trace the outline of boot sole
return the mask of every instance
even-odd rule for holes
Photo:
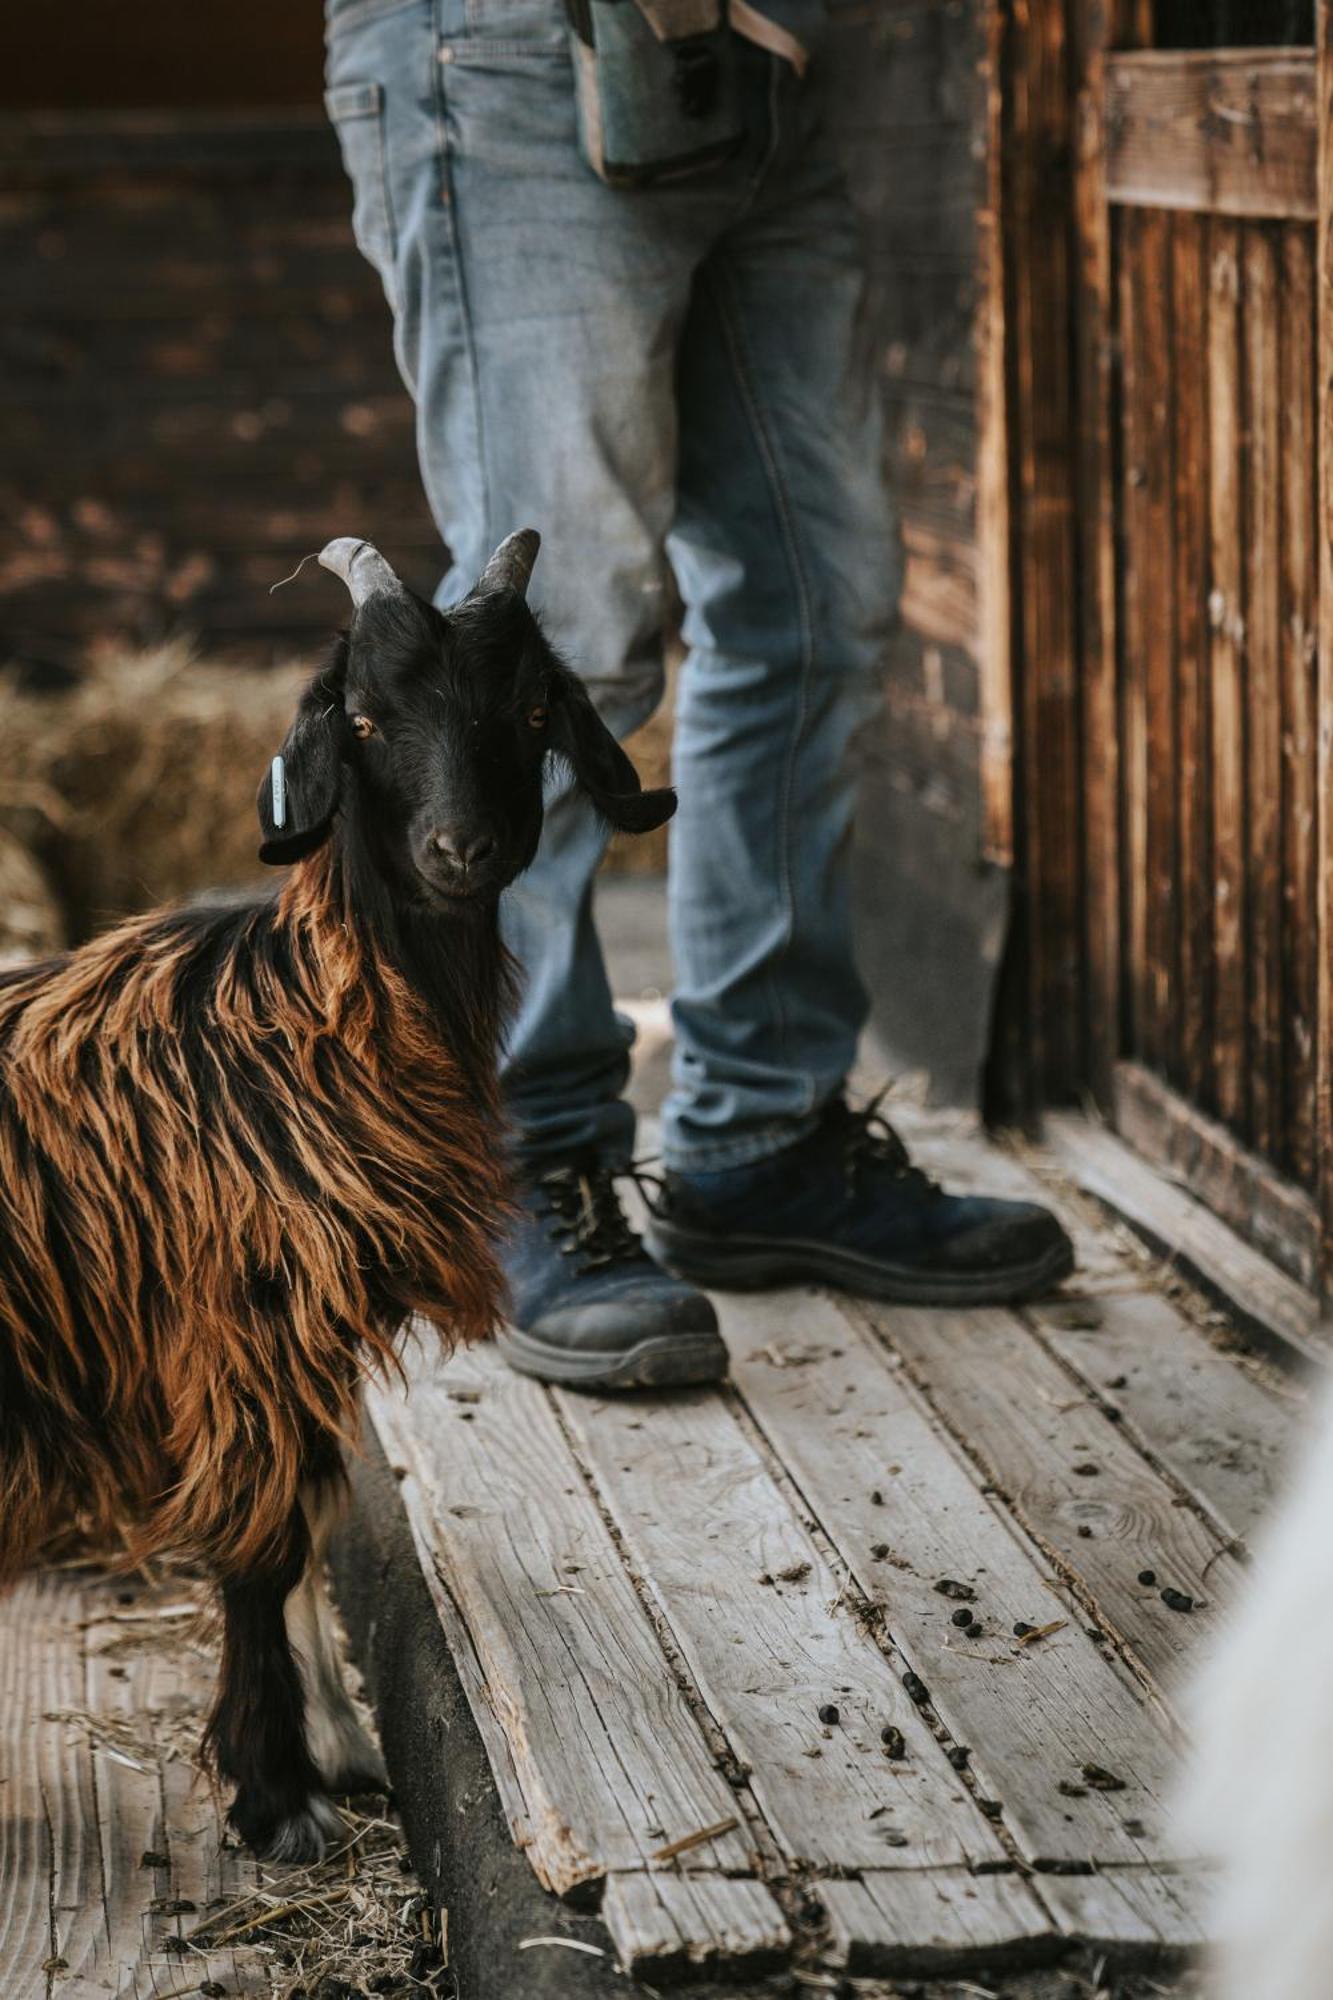
[[[677,1276],[710,1290],[758,1290],[800,1284],[819,1284],[888,1303],[953,1306],[1019,1303],[1044,1293],[1070,1275],[1074,1268],[1073,1247],[1066,1238],[1030,1261],[985,1272],[925,1272],[823,1244],[793,1240],[779,1244],[762,1238],[729,1235],[724,1241],[688,1232],[654,1219],[645,1230],[645,1244],[655,1261]]]
[[[520,1328],[504,1327],[496,1337],[502,1358],[515,1370],[553,1384],[592,1390],[625,1390],[682,1387],[718,1382],[726,1377],[729,1368],[726,1346],[717,1332],[674,1333],[646,1339],[625,1350],[581,1352],[547,1343]]]

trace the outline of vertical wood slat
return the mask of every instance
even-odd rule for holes
[[[1312,1186],[1316,1159],[1314,1107],[1315,1083],[1314,1045],[1318,967],[1315,858],[1316,792],[1315,752],[1317,728],[1315,645],[1317,532],[1315,491],[1314,249],[1311,231],[1303,227],[1283,230],[1280,389],[1282,735],[1284,772],[1282,895],[1283,1163],[1303,1186]]]
[[[1178,816],[1177,914],[1179,965],[1177,1008],[1179,1027],[1178,1070],[1181,1088],[1197,1103],[1210,1100],[1212,1084],[1212,863],[1210,821],[1211,779],[1208,738],[1210,711],[1207,666],[1208,491],[1209,481],[1205,357],[1208,306],[1207,224],[1183,213],[1172,218],[1173,423],[1175,572],[1174,598],[1178,768],[1174,783]]]
[[[1246,876],[1244,738],[1244,666],[1245,616],[1242,537],[1241,290],[1240,232],[1235,222],[1215,217],[1210,224],[1208,359],[1210,443],[1210,521],[1209,674],[1212,697],[1211,759],[1214,884],[1213,944],[1215,961],[1214,1068],[1217,1114],[1243,1133],[1248,1109],[1245,1043],[1246,985],[1243,945]]]
[[[1250,1084],[1250,1144],[1266,1157],[1275,1158],[1281,1143],[1281,914],[1282,768],[1280,662],[1279,302],[1277,248],[1268,225],[1246,225],[1243,246],[1244,403],[1245,415],[1246,688],[1245,692],[1247,921],[1245,927],[1248,1031],[1247,1066]]]
[[[1316,858],[1318,983],[1316,1041],[1317,1076],[1315,1142],[1319,1163],[1319,1203],[1323,1228],[1322,1275],[1326,1294],[1333,1265],[1333,1074],[1333,688],[1333,0],[1315,0],[1318,139],[1317,253],[1318,539],[1318,757]]]
[[[1011,11],[1008,65],[1010,124],[1006,154],[1006,260],[1013,310],[1011,446],[1017,469],[1015,490],[1016,598],[1022,645],[1019,659],[1023,858],[1030,911],[1025,1033],[1035,1051],[1032,1064],[1039,1091],[1052,1098],[1067,1097],[1081,1080],[1081,967],[1080,767],[1078,733],[1077,546],[1073,441],[1077,431],[1070,322],[1073,277],[1071,232],[1052,223],[1052,215],[1069,216],[1072,199],[1073,108],[1064,8],[1049,6]]]
[[[981,740],[982,838],[984,858],[1002,866],[1012,866],[1014,855],[1014,768],[1012,550],[1010,495],[1010,412],[1007,386],[1008,320],[1005,280],[1003,173],[1004,66],[1006,8],[996,0],[987,5],[984,67],[987,149],[986,196],[977,218],[980,307],[977,314],[978,426],[977,487],[978,601]]]
[[[1142,569],[1147,536],[1146,463],[1152,449],[1146,413],[1147,392],[1142,369],[1144,338],[1140,325],[1142,241],[1147,211],[1128,211],[1117,217],[1120,327],[1122,351],[1123,449],[1122,520],[1124,543],[1122,590],[1123,611],[1120,674],[1121,781],[1124,836],[1123,913],[1127,977],[1129,1046],[1137,1053],[1150,1054],[1152,999],[1148,978],[1148,749],[1145,629],[1150,606]]]
[[[1156,210],[1144,213],[1135,281],[1139,291],[1139,369],[1145,449],[1134,476],[1143,475],[1141,584],[1146,599],[1142,635],[1146,739],[1146,987],[1145,1051],[1168,1074],[1176,1068],[1178,1003],[1176,802],[1177,798],[1174,629],[1174,479],[1171,418],[1176,356],[1172,320],[1171,217]]]
[[[1110,1108],[1115,1063],[1122,1053],[1122,995],[1120,770],[1118,639],[1117,375],[1115,329],[1115,246],[1105,178],[1105,59],[1108,49],[1140,44],[1145,23],[1135,16],[1134,0],[1084,0],[1069,13],[1072,64],[1077,95],[1074,168],[1075,272],[1075,360],[1079,418],[1075,440],[1079,522],[1082,779],[1084,806],[1083,874],[1087,1079],[1101,1104]]]

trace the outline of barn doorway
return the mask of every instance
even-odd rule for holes
[[[1330,28],[1326,0],[1045,1],[1005,20],[1004,276],[1008,353],[1005,399],[1016,728],[1016,855],[1022,892],[1023,976],[1009,1009],[1041,1024],[1026,1081],[1045,1103],[1092,1093],[1115,1128],[1310,1288],[1329,1284],[1331,1014],[1327,739],[1333,724],[1329,551],[1321,545],[1321,372],[1329,341],[1328,274],[1320,255]],[[1071,330],[1058,367],[1040,360],[1053,326]],[[1064,192],[1067,230],[1051,229],[1052,185]],[[1073,607],[1053,600],[1067,578],[1077,578]]]

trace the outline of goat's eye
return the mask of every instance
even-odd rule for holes
[[[549,718],[549,713],[547,707],[543,705],[538,705],[528,712],[527,718],[528,726],[535,730],[542,730],[546,728]]]
[[[368,739],[376,733],[376,726],[372,719],[365,714],[359,713],[352,716],[351,721],[352,730],[357,737],[362,740]]]

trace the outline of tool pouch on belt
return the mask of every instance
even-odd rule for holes
[[[575,67],[580,145],[586,159],[601,178],[614,187],[634,187],[702,172],[734,152],[743,136],[736,88],[733,39],[727,22],[727,0],[566,0]]]

